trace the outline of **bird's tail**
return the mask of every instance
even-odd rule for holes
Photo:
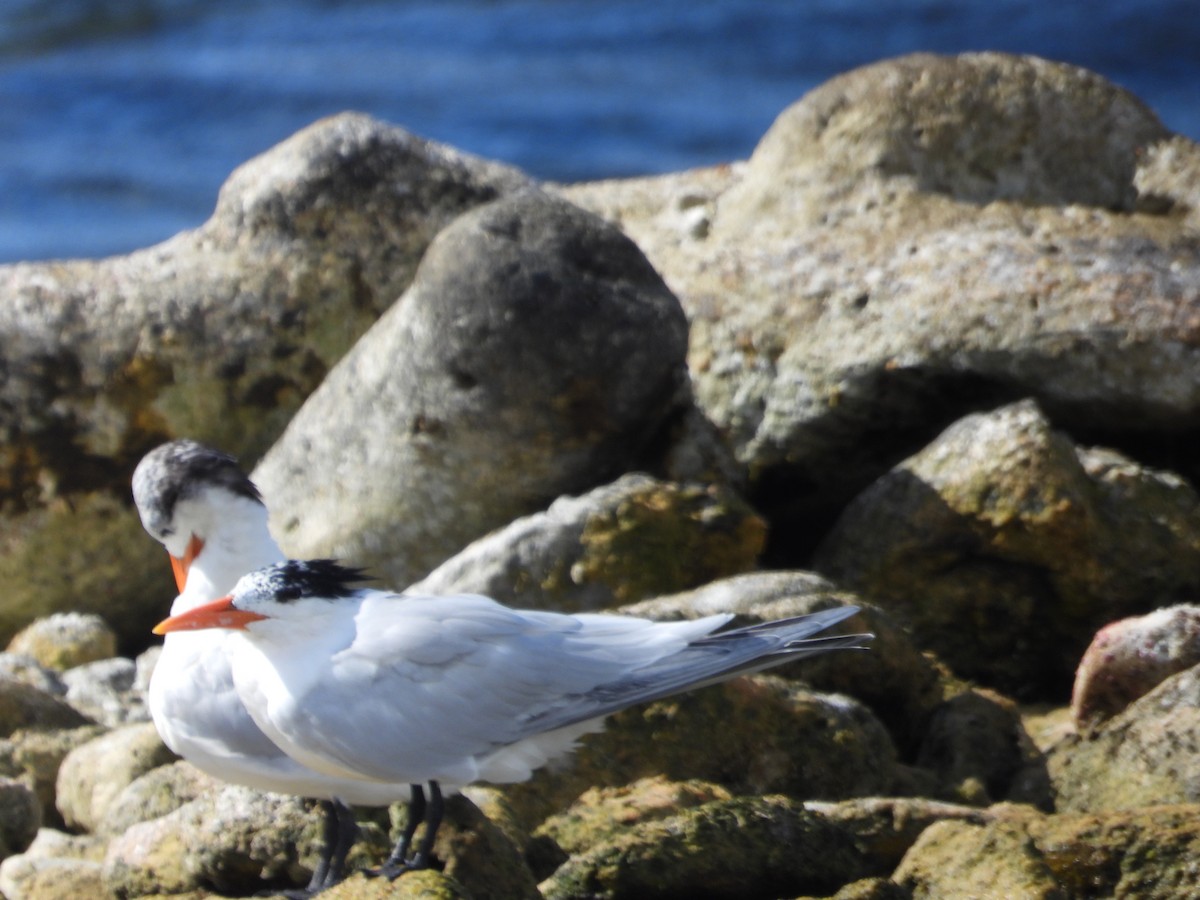
[[[811,637],[860,612],[857,606],[842,606],[801,616],[716,633],[693,641],[680,650],[637,669],[617,680],[603,684],[532,716],[522,724],[522,733],[526,735],[560,728],[607,715],[630,706],[727,680],[739,675],[757,672],[791,661],[841,649],[862,649],[875,637],[868,633]]]

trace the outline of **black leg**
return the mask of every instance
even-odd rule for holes
[[[323,824],[322,831],[322,842],[318,857],[318,861],[306,890],[311,893],[315,893],[321,889],[329,872],[338,834],[338,816],[335,801],[327,800],[321,800],[318,805],[322,813]]]
[[[429,867],[437,831],[441,823],[444,811],[444,803],[439,784],[435,781],[430,781],[428,785],[430,790],[430,799],[428,813],[425,818],[425,831],[420,845],[416,853],[407,863],[409,869],[421,869]]]
[[[413,838],[418,827],[425,816],[426,806],[426,798],[422,786],[414,783],[411,787],[411,797],[404,829],[384,867],[403,866],[406,862]]]
[[[335,835],[325,877],[319,889],[323,890],[336,884],[343,880],[346,874],[345,866],[346,860],[359,835],[359,828],[352,809],[340,801],[333,801],[331,805],[335,814],[336,824]]]
[[[322,840],[317,863],[309,883],[305,888],[263,891],[255,896],[285,897],[289,900],[306,900],[342,880],[345,875],[345,861],[358,836],[358,826],[352,810],[338,800],[321,800],[318,805],[322,813]]]
[[[423,787],[419,784],[411,784],[411,800],[408,805],[407,816],[404,828],[390,855],[383,865],[376,869],[366,870],[365,874],[372,877],[381,876],[393,880],[411,867],[407,863],[408,854],[416,831],[425,817],[426,809],[426,797]]]
[[[381,876],[394,880],[405,872],[429,867],[436,834],[444,814],[444,803],[439,784],[432,780],[428,783],[429,800],[427,805],[425,791],[421,785],[412,784],[412,798],[409,805],[408,818],[403,832],[388,860],[380,868],[366,871],[368,876]],[[416,853],[409,857],[408,853],[418,826],[424,821],[425,831]]]

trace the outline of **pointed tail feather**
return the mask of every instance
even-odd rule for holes
[[[643,667],[616,681],[600,685],[585,693],[571,697],[524,720],[514,740],[608,715],[624,708],[766,669],[791,661],[841,649],[864,649],[874,636],[868,633],[809,637],[859,613],[859,607],[845,606],[821,611],[808,615],[762,623],[714,634],[693,642],[678,652]]]

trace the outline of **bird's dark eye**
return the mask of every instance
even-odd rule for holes
[[[165,538],[170,537],[175,533],[174,529],[169,527],[164,527],[160,529],[160,535]]]

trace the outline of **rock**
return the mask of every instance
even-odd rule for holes
[[[184,760],[151,769],[127,784],[106,806],[104,816],[95,829],[97,833],[111,836],[123,833],[137,823],[152,820],[168,814],[205,793],[220,790],[224,783],[200,771]]]
[[[24,783],[8,778],[0,778],[0,859],[22,852],[32,843],[41,825],[41,805],[35,792]]]
[[[66,689],[59,672],[45,666],[32,657],[21,653],[4,652],[0,654],[0,680],[13,680],[25,683],[43,692],[60,697],[65,695]]]
[[[0,887],[8,900],[77,900],[81,898],[101,898],[109,896],[103,881],[103,866],[98,862],[86,860],[53,858],[45,859],[16,856],[5,860],[0,866]]]
[[[809,801],[803,804],[806,810],[816,814],[850,835],[870,870],[880,875],[890,874],[926,828],[938,821],[957,820],[979,823],[987,821],[990,817],[986,811],[977,808],[918,798],[862,798],[837,802]]]
[[[446,816],[438,833],[433,854],[444,863],[444,875],[462,887],[467,896],[480,900],[484,898],[540,900],[537,885],[518,845],[513,842],[500,827],[493,823],[467,798],[460,795],[447,799]]]
[[[660,775],[674,781],[696,779],[716,783],[736,794],[782,793],[800,799],[831,799],[887,793],[897,777],[896,750],[884,727],[865,706],[847,696],[815,693],[776,676],[754,675],[623,711],[607,718],[604,731],[586,737],[572,758],[559,766],[538,771],[530,781],[504,788],[517,819],[529,829],[554,812],[564,810],[588,788],[621,786],[645,777]]]
[[[371,567],[390,584],[409,584],[477,537],[518,517],[544,508],[560,494],[580,492],[649,462],[672,420],[691,405],[685,366],[687,323],[678,302],[632,242],[601,220],[549,195],[528,191],[506,197],[463,216],[440,234],[428,250],[411,288],[338,365],[296,416],[252,476],[270,501],[279,541],[293,557],[333,556]]]
[[[1200,606],[1180,605],[1157,610],[1144,616],[1127,618],[1107,625],[1099,631],[1085,652],[1077,668],[1071,703],[1071,715],[1077,729],[1082,732],[1089,731],[1119,712],[1173,674],[1200,663]]]
[[[66,701],[91,718],[109,727],[114,727],[133,722],[147,722],[150,718],[144,699],[144,693],[135,686],[137,668],[134,661],[123,657],[114,657],[74,667],[64,672],[63,679],[67,686]]]
[[[720,486],[683,485],[660,481],[643,474],[631,474],[576,498],[558,498],[545,512],[528,515],[474,542],[408,589],[413,592],[434,594],[481,593],[514,606],[572,612],[596,610],[696,585],[753,567],[765,541],[765,525],[736,493]]]
[[[8,738],[0,739],[0,774],[13,778],[18,778],[32,787],[39,799],[42,808],[41,817],[45,823],[58,826],[62,824],[56,804],[56,783],[62,761],[73,749],[96,738],[103,733],[103,727],[96,725],[86,725],[80,727],[45,731],[34,729],[14,731]]]
[[[107,841],[103,838],[86,834],[78,835],[66,833],[53,828],[43,827],[38,830],[33,841],[22,854],[27,858],[46,859],[76,859],[101,862],[104,858]]]
[[[1194,667],[1170,677],[1098,727],[1089,737],[1075,735],[1058,742],[1049,752],[1047,762],[1059,811],[1094,812],[1135,809],[1154,804],[1200,803],[1200,708],[1195,701],[1200,694],[1200,671]]]
[[[934,709],[944,700],[943,686],[935,666],[919,652],[903,629],[886,612],[867,606],[861,615],[840,627],[845,631],[864,630],[876,635],[866,652],[837,653],[805,660],[783,671],[821,690],[846,693],[867,704],[891,732],[903,756],[914,754]],[[626,605],[620,612],[665,621],[696,618],[719,613],[735,613],[735,625],[803,615],[836,605],[862,604],[864,600],[810,571],[753,572],[711,582],[693,590]]]
[[[758,896],[793,896],[801,892],[826,894],[862,875],[866,864],[847,834],[818,815],[806,811],[800,803],[784,797],[751,797],[709,802],[662,820],[642,822],[625,833],[573,857],[538,887],[547,900],[575,897],[610,898],[631,897],[646,898],[696,896],[740,898]]]
[[[919,53],[865,66],[829,80],[780,115],[754,151],[743,180],[720,200],[718,227],[751,231],[763,220],[791,219],[802,211],[808,224],[828,223],[828,215],[816,198],[836,207],[838,193],[848,188],[862,190],[862,181],[895,182],[896,189],[943,195],[977,205],[1006,200],[1045,206],[1077,205],[1132,212],[1137,196],[1133,183],[1140,149],[1169,135],[1148,106],[1095,73],[1062,63],[996,53],[968,53],[950,57]]]
[[[112,657],[116,654],[116,635],[99,615],[67,612],[52,615],[35,621],[13,637],[8,646],[8,652],[22,654],[31,657],[47,668],[61,672],[83,664]]]
[[[880,878],[866,878],[844,886],[829,898],[829,900],[912,900],[911,893],[888,879]],[[798,898],[798,900],[817,900],[817,898]]]
[[[317,856],[320,818],[309,814],[304,801],[231,785],[205,792],[164,816],[134,824],[111,840],[104,863],[106,889],[120,896],[132,897],[158,893],[173,894],[199,890],[241,896],[263,889],[298,887],[307,883]],[[383,857],[389,848],[379,830],[366,827],[349,864],[361,866],[363,853]]]
[[[621,786],[609,788],[589,788],[567,811],[548,817],[533,834],[534,839],[550,839],[567,855],[582,853],[600,843],[610,841],[642,823],[670,818],[687,809],[716,801],[730,801],[733,795],[722,786],[698,780],[675,782],[658,774]]]
[[[161,741],[152,723],[123,726],[73,749],[62,762],[57,780],[57,803],[59,811],[68,826],[95,832],[102,829],[109,808],[125,788],[136,779],[152,769],[172,762],[176,757]]]
[[[1162,214],[1169,214],[1180,217],[1193,229],[1200,228],[1200,192],[1197,187],[1200,183],[1200,146],[1185,137],[1175,136],[1148,147],[1142,157],[1135,178],[1135,186],[1139,193],[1139,207]]]
[[[1103,815],[1039,815],[1028,809],[1014,808],[984,824],[949,819],[927,827],[892,877],[913,896],[935,900],[969,896],[1051,898],[1086,896],[1133,897],[1161,900],[1195,895],[1200,889],[1200,878],[1192,863],[1200,849],[1200,805],[1158,807]]]
[[[767,558],[775,568],[807,566],[809,553],[849,498],[964,414],[1032,396],[1063,426],[1103,440],[1195,480],[1200,469],[1186,437],[1200,429],[1200,365],[1192,300],[1200,290],[1200,247],[1194,239],[1196,144],[1169,136],[1143,103],[1091,72],[1030,57],[983,54],[940,57],[924,54],[885,61],[845,74],[816,89],[780,116],[747,165],[570,191],[571,198],[618,218],[680,298],[692,325],[689,358],[698,404],[729,436],[752,476],[749,498],[772,525]],[[670,224],[673,209],[693,192],[712,210],[709,236],[690,239]],[[1155,194],[1139,203],[1138,186]]]
[[[4,678],[0,683],[0,735],[7,736],[20,729],[51,730],[77,727],[89,723],[88,719],[61,699],[24,682]]]
[[[133,897],[159,893],[181,893],[202,888],[222,893],[248,893],[266,886],[282,887],[305,884],[306,876],[299,857],[315,852],[316,826],[298,799],[261,794],[242,787],[229,786],[217,792],[206,794],[162,817],[135,824],[111,840],[103,865],[106,888],[119,896]]]
[[[360,873],[356,874],[321,894],[322,900],[480,900],[476,895],[468,893],[463,887],[444,874],[431,869],[407,873],[391,882],[381,878],[369,878]]]
[[[961,419],[922,451],[894,468],[849,505],[813,560],[817,570],[912,623],[918,645],[932,649],[957,672],[1023,698],[1061,696],[1070,680],[1071,668],[1098,626],[1118,616],[1175,602],[1200,590],[1200,499],[1188,483],[1174,474],[1146,469],[1110,452],[1078,449],[1030,401]]]
[[[6,858],[0,865],[0,890],[8,900],[77,900],[81,898],[98,898],[110,896],[103,886],[103,860],[106,841],[87,835],[71,835],[48,828],[40,828],[32,844],[23,853]]]
[[[134,661],[135,665],[134,690],[141,695],[144,704],[148,696],[149,685],[155,667],[162,652],[162,644],[157,644],[150,647],[138,655]]]
[[[69,608],[98,612],[116,625],[124,649],[144,648],[148,631],[174,594],[159,548],[143,534],[129,503],[129,476],[141,454],[166,439],[186,435],[253,459],[265,451],[330,367],[403,291],[431,238],[462,211],[530,183],[526,175],[435,144],[360,114],[346,114],[320,121],[237,170],[222,189],[214,216],[200,228],[124,258],[0,266],[0,291],[8,300],[0,311],[0,406],[5,448],[0,453],[0,495],[8,512],[0,527],[6,549],[0,568],[7,595],[0,621],[3,639],[38,616]]]
[[[968,689],[947,700],[933,713],[915,763],[936,773],[958,799],[979,805],[988,805],[998,800],[1029,803],[1049,810],[1054,804],[1044,759],[1025,730],[1015,703],[993,692],[980,689]]]

